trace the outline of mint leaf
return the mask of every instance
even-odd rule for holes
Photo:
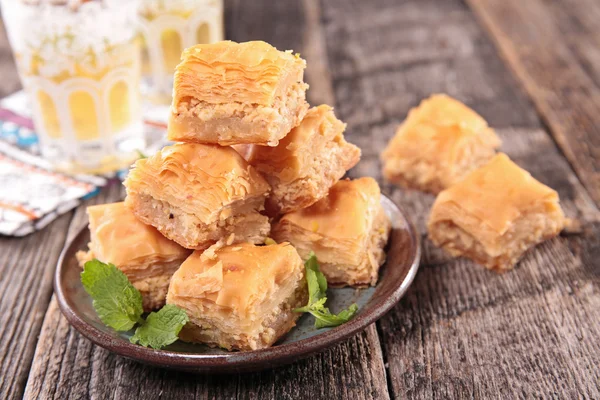
[[[333,327],[338,326],[348,321],[355,315],[358,310],[358,306],[354,303],[347,309],[342,311],[336,315],[330,313],[329,309],[324,307],[320,309],[316,309],[309,312],[315,317],[315,327],[319,328],[328,327]]]
[[[309,312],[311,305],[317,302],[321,299],[325,297],[325,292],[327,287],[327,283],[323,274],[320,272],[318,263],[314,252],[311,252],[308,259],[305,263],[305,274],[307,282],[309,297],[308,304],[304,307],[296,309],[295,312]]]
[[[311,312],[311,310],[316,309],[317,309],[324,306],[324,304],[327,299],[326,297],[323,297],[316,302],[311,304],[312,303],[310,303],[303,307],[294,309],[294,312],[300,312],[302,313],[307,312]]]
[[[93,298],[93,305],[102,322],[117,331],[127,331],[133,328],[136,324],[140,324],[131,338],[131,342],[159,349],[176,341],[182,328],[188,321],[188,316],[183,310],[174,305],[165,305],[160,311],[150,313],[145,320],[141,317],[143,312],[142,297],[140,293],[129,281],[126,275],[112,264],[106,264],[95,259],[85,263],[84,270],[81,274],[81,280],[86,292]]]
[[[308,305],[294,310],[296,312],[310,312],[315,318],[315,327],[318,328],[338,326],[350,320],[355,315],[358,310],[358,306],[354,303],[347,309],[342,311],[336,315],[331,313],[325,305],[326,299],[327,282],[323,273],[320,271],[318,262],[314,252],[311,252],[308,259],[305,263],[306,277],[309,295]]]
[[[178,335],[182,328],[189,320],[187,314],[181,309],[174,305],[167,304],[162,309],[157,312],[153,312],[148,315],[146,319],[136,330],[134,336],[130,338],[131,343],[138,343],[147,347],[149,346],[155,349],[159,349],[168,345],[174,342],[178,339]]]
[[[308,306],[318,301],[324,297],[324,293],[320,290],[320,286],[318,282],[318,277],[316,273],[312,270],[307,268],[306,271],[306,277],[308,288],[309,293],[309,297]]]
[[[327,288],[327,281],[323,273],[320,271],[318,262],[315,254],[311,251],[308,259],[305,264],[305,267],[308,273],[309,270],[313,272],[316,276],[318,287],[321,293],[321,297],[325,296]]]
[[[85,263],[84,270],[81,274],[81,280],[86,292],[93,298],[93,306],[103,323],[117,331],[128,331],[140,320],[143,312],[142,301],[142,297],[140,293],[129,281],[126,275],[112,264],[106,264],[95,259]]]

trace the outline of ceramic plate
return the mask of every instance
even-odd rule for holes
[[[416,275],[420,258],[420,243],[416,231],[403,212],[387,197],[382,196],[382,203],[393,224],[387,251],[387,262],[382,266],[377,286],[364,289],[342,288],[328,288],[328,306],[335,313],[356,301],[359,307],[357,315],[350,321],[338,327],[319,329],[314,328],[314,317],[305,313],[289,333],[271,348],[246,352],[230,352],[201,345],[177,342],[161,350],[155,350],[130,343],[129,338],[133,332],[121,333],[112,330],[101,322],[92,306],[92,300],[85,291],[80,280],[81,270],[74,255],[77,251],[87,249],[89,233],[87,226],[64,248],[57,267],[54,284],[56,294],[61,310],[68,320],[79,332],[98,345],[118,354],[148,364],[187,371],[204,372],[233,372],[258,370],[292,362],[325,349],[361,331],[381,317],[395,305],[404,294]]]

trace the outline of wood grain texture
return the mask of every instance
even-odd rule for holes
[[[11,48],[8,43],[8,40],[3,21],[0,20],[0,76],[2,77],[2,81],[0,85],[0,98],[8,95],[20,89],[21,86],[17,71],[15,67],[15,63]]]
[[[309,99],[314,105],[323,102],[335,103],[337,115],[348,123],[347,138],[363,148],[363,160],[349,175],[381,177],[378,156],[409,108],[433,92],[446,92],[478,110],[497,130],[504,141],[503,150],[540,180],[558,190],[567,215],[582,221],[582,233],[555,238],[529,252],[514,272],[499,276],[464,260],[453,260],[426,240],[425,221],[434,196],[382,184],[382,190],[412,215],[424,239],[423,265],[412,288],[398,306],[377,324],[351,339],[319,355],[276,370],[242,375],[191,375],[145,366],[112,354],[92,344],[68,325],[51,296],[51,279],[62,243],[86,223],[84,206],[56,221],[43,231],[23,239],[0,238],[0,398],[40,398],[150,398],[337,399],[434,398],[600,398],[600,216],[597,207],[545,129],[545,123],[556,132],[530,87],[523,89],[499,57],[494,46],[462,0],[348,0],[258,1],[226,0],[227,37],[234,40],[265,39],[281,49],[299,50],[308,62]],[[532,0],[533,8],[552,18],[545,23],[566,33],[560,40],[581,66],[573,82],[578,82],[582,69],[596,86],[600,80],[600,55],[596,47],[598,4],[592,0],[566,0],[559,2]],[[0,34],[0,71],[7,70],[0,88],[0,95],[15,89],[15,68],[3,62],[12,57]],[[112,185],[87,204],[118,200],[124,195],[120,185]],[[564,119],[584,106],[578,100],[551,111]],[[577,164],[570,158],[584,184],[591,186],[581,173],[591,170],[583,163]],[[494,10],[507,6],[506,16],[515,11],[511,2],[493,2]],[[570,70],[560,69],[552,72],[562,79]],[[593,165],[600,157],[593,151],[588,153]],[[578,136],[591,147],[595,138]],[[578,120],[586,133],[588,119]],[[468,0],[473,3],[489,5],[492,1]],[[530,25],[509,29],[536,29]],[[519,52],[519,63],[527,59]]]
[[[52,292],[52,273],[65,239],[63,232],[68,224],[72,214],[66,214],[58,219],[55,223],[38,232],[23,239],[0,236],[0,399],[18,398],[22,396],[45,311]],[[2,22],[0,20],[0,75],[2,79],[0,86],[0,97],[4,97],[20,88],[13,57]],[[30,251],[31,248],[37,248],[37,252]]]
[[[599,286],[598,257],[599,253],[600,215],[594,203],[537,119],[534,107],[530,104],[467,8],[460,1],[358,1],[330,0],[323,3],[331,69],[340,117],[349,122],[347,138],[363,148],[363,159],[351,173],[355,176],[371,175],[381,179],[378,155],[410,107],[433,92],[446,92],[466,102],[490,121],[504,141],[503,150],[540,180],[558,190],[567,216],[582,220],[585,227],[583,235],[560,237],[547,242],[530,252],[513,272],[498,276],[466,260],[450,258],[427,240],[425,222],[434,197],[415,191],[404,190],[385,184],[382,189],[411,214],[423,236],[424,251],[421,270],[408,294],[395,309],[377,324],[384,350],[392,398],[512,398],[519,397],[596,398],[600,396],[600,374],[595,366],[600,362]]]
[[[70,332],[66,332],[66,336],[60,336],[60,332],[52,332],[51,338],[56,340],[52,342],[52,349],[40,347],[48,336],[48,324],[53,315],[59,315],[66,322],[64,327],[68,327],[68,324],[60,312],[57,305],[56,301],[53,296],[48,308],[48,301],[44,305],[47,309],[44,316],[43,325],[40,333],[35,352],[34,360],[31,366],[25,397],[30,398],[68,398],[68,396],[48,396],[42,393],[36,385],[37,381],[32,383],[32,376],[37,376],[42,372],[50,374],[54,371],[53,367],[60,361],[65,361],[64,357],[68,357],[67,351],[70,342],[69,335],[73,335],[75,331]],[[70,223],[63,227],[60,237],[66,242],[71,239],[77,234],[79,230],[87,224],[87,217],[85,209],[89,205],[113,202],[122,199],[124,192],[120,184],[113,181],[96,196],[91,199],[86,201],[73,212],[71,214]],[[57,258],[49,269],[50,279],[53,279]],[[53,387],[60,379],[58,376],[52,376]],[[75,360],[66,359],[70,362],[73,361],[77,365],[82,360]],[[70,379],[70,375],[65,375],[63,379]],[[36,393],[33,397],[30,393]],[[82,362],[89,362],[87,359]],[[72,386],[76,382],[71,382]]]
[[[0,399],[19,398],[23,392],[41,325],[52,291],[53,272],[61,250],[65,241],[65,232],[72,215],[68,213],[44,229],[23,239],[0,237]],[[37,251],[30,251],[33,247]]]
[[[303,57],[307,60],[308,66],[305,76],[305,80],[310,86],[308,94],[308,100],[314,107],[325,103],[335,108],[335,98],[333,90],[330,70],[328,62],[325,38],[323,27],[321,21],[321,11],[319,0],[303,0],[304,9],[306,17],[306,25],[304,31],[304,52]]]
[[[531,97],[538,111],[595,201],[600,205],[600,62],[600,28],[597,23],[600,12],[600,2],[584,0],[579,1],[551,2],[540,0],[529,0],[525,2],[517,0],[496,1],[492,0],[467,0],[491,34],[509,65],[520,79]]]
[[[251,374],[237,375],[197,376],[142,365],[115,355],[92,344],[69,326],[53,299],[46,315],[24,398],[90,398],[95,399],[116,398],[180,399],[187,398],[291,399],[298,398],[324,399],[339,398],[364,399],[389,399],[383,356],[375,325],[343,343],[318,355],[283,368]],[[309,0],[302,2],[275,2],[266,8],[262,2],[228,2],[226,26],[228,38],[241,41],[259,39],[268,41],[281,49],[291,49],[302,52],[308,63],[307,80],[311,86],[309,97],[310,102],[320,102],[332,98],[331,82],[321,72],[327,66],[317,59],[324,56],[325,46],[320,28],[320,6],[318,1]],[[85,223],[85,216],[81,208],[76,212],[69,230],[70,237]],[[316,71],[311,70],[312,59],[316,59]],[[301,26],[311,27],[308,34]],[[292,25],[296,28],[288,29]]]
[[[146,366],[110,353],[80,336],[68,323],[61,313],[54,298],[47,313],[25,397],[26,399],[53,398],[127,399],[132,398],[159,399],[211,399],[215,398],[262,399],[292,399],[301,398],[328,399],[332,398],[381,399],[389,398],[379,344],[374,326],[352,339],[316,356],[275,370],[239,375],[195,375]]]

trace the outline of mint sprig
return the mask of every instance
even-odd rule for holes
[[[182,328],[188,321],[188,316],[178,307],[174,305],[168,304],[157,312],[153,312],[148,315],[146,319],[136,330],[135,335],[129,340],[133,343],[138,343],[144,346],[159,349],[166,345],[174,342],[178,339],[178,335]]]
[[[93,306],[102,322],[116,331],[127,331],[138,325],[134,334],[130,341],[148,347],[159,349],[176,341],[182,328],[188,321],[187,313],[175,305],[167,305],[157,312],[151,312],[145,320],[141,317],[143,313],[142,297],[140,293],[129,281],[126,275],[112,264],[107,264],[95,259],[85,263],[84,270],[81,274],[81,280],[85,290],[93,298]]]
[[[84,270],[81,274],[81,280],[86,292],[93,298],[93,306],[102,322],[106,325],[118,331],[127,331],[133,328],[136,323],[142,321],[141,316],[143,312],[142,301],[142,297],[139,291],[131,285],[125,274],[119,270],[112,264],[105,264],[95,259],[85,263]]]
[[[336,315],[331,313],[329,309],[325,306],[326,300],[327,282],[324,274],[320,271],[318,262],[315,253],[311,252],[308,259],[305,263],[306,278],[308,287],[309,295],[308,305],[294,310],[296,312],[307,312],[315,317],[315,328],[331,327],[335,327],[351,320],[358,310],[358,306],[354,303],[347,309],[340,312]]]

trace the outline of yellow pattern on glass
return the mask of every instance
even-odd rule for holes
[[[128,42],[120,43],[113,45],[105,45],[102,51],[103,60],[101,68],[98,64],[98,56],[90,47],[79,59],[66,61],[60,65],[69,67],[57,70],[53,75],[43,75],[40,70],[48,64],[57,63],[52,59],[45,59],[40,55],[42,50],[34,49],[31,50],[30,65],[23,64],[22,56],[19,52],[15,54],[17,62],[21,63],[20,67],[25,75],[32,76],[42,76],[58,84],[73,78],[86,78],[99,81],[105,76],[116,68],[121,67],[130,67],[134,64],[132,60],[140,50],[140,44],[143,38],[137,36]]]
[[[114,134],[127,127],[130,122],[130,95],[128,87],[126,83],[121,80],[110,89],[109,97],[110,117],[112,132]]]
[[[142,50],[141,55],[141,73],[144,75],[152,75],[152,68],[150,56],[148,47],[144,35],[139,34],[139,41]]]
[[[164,31],[161,36],[161,41],[163,53],[163,58],[165,69],[169,72],[173,72],[175,68],[180,61],[181,54],[183,50],[182,47],[182,39],[180,35],[176,30],[169,29]]]
[[[69,105],[72,122],[75,135],[78,140],[89,140],[99,138],[100,135],[95,101],[91,95],[84,91],[75,91],[69,97]]]
[[[56,106],[51,96],[43,90],[39,90],[37,93],[37,98],[40,108],[43,125],[48,136],[54,139],[57,139],[61,137],[60,123],[59,122]]]
[[[207,23],[203,23],[197,28],[196,37],[197,43],[200,44],[210,43],[211,41],[210,32],[210,28],[208,24]]]

